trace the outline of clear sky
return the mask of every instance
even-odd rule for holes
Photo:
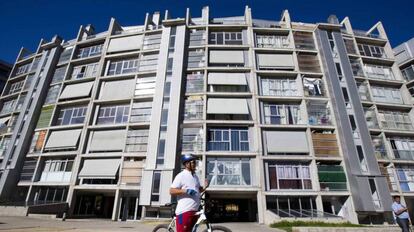
[[[414,37],[414,0],[324,0],[231,0],[218,0],[214,1],[188,0],[73,0],[66,1],[56,0],[0,0],[0,20],[1,24],[0,43],[0,58],[10,63],[14,62],[19,51],[22,46],[34,51],[42,37],[49,41],[56,33],[66,40],[75,38],[80,25],[93,24],[97,32],[107,30],[111,16],[115,17],[121,25],[135,25],[142,24],[147,12],[159,11],[163,12],[168,9],[172,17],[184,17],[186,7],[190,8],[193,17],[199,17],[203,6],[210,6],[210,17],[239,16],[244,14],[245,5],[251,6],[253,18],[279,20],[283,10],[288,9],[293,21],[314,23],[315,22],[325,22],[329,14],[336,14],[341,21],[345,16],[349,16],[353,27],[357,29],[367,30],[378,21],[382,21],[392,45],[395,46],[409,39]]]

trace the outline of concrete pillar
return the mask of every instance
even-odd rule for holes
[[[116,189],[114,200],[114,204],[113,208],[112,219],[113,221],[117,220],[118,216],[118,214],[119,210],[118,210],[120,198],[119,196],[120,194],[119,192],[121,191],[118,189]]]

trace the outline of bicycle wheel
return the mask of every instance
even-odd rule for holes
[[[212,230],[210,231],[214,231],[219,232],[219,231],[226,232],[232,232],[231,230],[223,226],[219,226],[216,225],[212,226]],[[208,232],[208,230],[206,229],[204,230],[202,231],[204,232]]]
[[[174,230],[172,229],[168,229],[169,225],[167,224],[160,224],[156,226],[152,231],[153,232],[174,232]]]

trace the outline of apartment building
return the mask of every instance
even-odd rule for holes
[[[144,218],[169,217],[169,209],[163,206],[172,200],[168,190],[173,178],[182,169],[179,159],[181,154],[191,152],[200,158],[197,175],[210,181],[208,217],[213,221],[255,221],[267,223],[280,219],[297,217],[314,219],[347,220],[357,223],[383,223],[392,221],[391,207],[392,195],[408,193],[404,200],[411,203],[412,165],[413,107],[407,81],[400,72],[383,26],[379,22],[367,31],[354,30],[348,17],[339,22],[334,15],[327,22],[313,23],[292,22],[287,10],[275,21],[252,18],[250,7],[246,7],[244,15],[235,17],[211,18],[206,6],[199,17],[191,17],[189,8],[183,18],[170,18],[167,10],[163,16],[158,12],[146,15],[144,25],[123,26],[112,18],[107,31],[96,33],[93,26],[80,27],[76,39],[65,40],[57,36],[50,41],[41,40],[36,53],[20,52],[0,101],[0,121],[8,127],[1,135],[0,198],[9,203],[26,202],[29,207],[41,207],[53,203],[67,203],[69,207],[68,217],[97,217],[115,220],[136,220]]]

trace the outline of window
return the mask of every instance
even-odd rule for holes
[[[23,90],[28,90],[31,86],[32,83],[35,79],[35,74],[31,74],[29,75],[28,75],[24,84]]]
[[[0,114],[5,114],[13,112],[15,109],[17,101],[17,98],[13,99],[4,101],[3,106],[0,112]]]
[[[160,198],[160,193],[161,175],[161,171],[154,171],[153,175],[152,192],[151,197],[151,201],[153,201],[158,202]]]
[[[59,59],[58,63],[62,63],[67,61],[71,59],[72,51],[73,51],[73,47],[66,47],[61,54]]]
[[[305,217],[310,218],[317,214],[317,209],[315,199],[315,197],[303,196],[298,197],[290,196],[266,196],[266,207],[270,210],[275,213],[280,217],[284,218],[285,217],[294,218],[301,217]]]
[[[84,123],[86,115],[87,110],[87,106],[72,106],[74,107],[69,107],[63,108],[59,110],[58,117],[56,123],[56,125],[65,125],[80,124]]]
[[[93,63],[91,64],[76,66],[74,67],[72,72],[71,79],[79,79],[92,77],[96,77],[98,73],[98,68],[99,64],[97,63]]]
[[[198,96],[196,96],[186,97],[185,102],[184,119],[187,120],[198,120],[203,119],[203,110],[204,102],[202,97]]]
[[[4,156],[6,153],[8,146],[10,143],[11,138],[9,137],[3,137],[3,138],[0,142],[0,157],[4,157]]]
[[[187,68],[198,68],[205,67],[205,63],[206,59],[205,56],[205,51],[202,49],[198,49],[194,50],[189,50],[188,55],[188,59]]]
[[[131,129],[127,131],[127,136],[125,152],[147,152],[147,148],[149,131],[148,129]]]
[[[138,77],[137,81],[136,82],[135,92],[135,96],[150,95],[154,94],[155,92],[155,81],[156,83],[155,77]]]
[[[159,33],[155,34],[149,34],[145,35],[143,43],[143,50],[159,49],[160,48],[161,38],[161,34]]]
[[[50,104],[55,103],[59,95],[61,84],[57,84],[59,85],[54,85],[49,88],[44,104]]]
[[[15,76],[21,75],[29,71],[29,66],[30,68],[31,63],[27,63],[29,64],[26,64],[18,66],[16,71]]]
[[[412,65],[410,66],[409,66],[401,70],[402,73],[404,78],[406,79],[404,80],[410,81],[414,79],[414,66]]]
[[[257,69],[262,70],[295,70],[295,66],[293,56],[292,54],[286,54],[278,53],[280,54],[262,53],[257,53],[256,55],[257,65]]]
[[[107,74],[108,76],[115,75],[126,74],[130,73],[134,73],[138,71],[138,59],[134,58],[136,59],[121,60],[117,61],[108,61],[109,66],[108,69]]]
[[[329,104],[325,102],[312,101],[308,101],[307,105],[308,113],[308,118],[309,122],[307,122],[311,125],[331,125],[331,119],[329,107]]]
[[[318,175],[319,179],[320,187],[322,191],[347,191],[346,176],[343,169],[341,165],[323,164],[318,164]]]
[[[413,140],[409,138],[390,138],[389,141],[393,150],[394,157],[397,159],[406,160],[414,160],[414,140]]]
[[[250,158],[207,158],[207,177],[211,185],[222,186],[247,186],[252,185],[251,177]]]
[[[224,45],[242,45],[243,43],[242,32],[211,32],[209,38],[209,44]]]
[[[356,55],[357,53],[353,39],[349,38],[344,38],[345,47],[348,54],[352,54]]]
[[[24,80],[16,82],[10,84],[10,88],[9,89],[8,94],[11,94],[19,92],[22,90],[24,84]]]
[[[196,93],[203,92],[204,90],[204,73],[196,72],[198,73],[195,73],[187,74],[186,83],[186,93]]]
[[[324,96],[324,92],[323,83],[321,79],[317,78],[303,77],[304,93],[306,97],[317,97]]]
[[[368,77],[371,78],[378,79],[395,80],[391,67],[388,67],[380,65],[364,64],[364,70]]]
[[[349,59],[353,73],[354,76],[358,76],[363,77],[364,75],[362,66],[360,61],[358,60],[360,59],[350,58]]]
[[[296,49],[309,50],[315,50],[316,48],[314,42],[313,35],[311,32],[307,32],[295,31],[293,35]]]
[[[61,66],[63,67],[56,68],[55,72],[52,78],[51,85],[56,83],[61,82],[65,79],[65,75],[67,66]]]
[[[96,125],[106,124],[110,124],[125,123],[128,121],[129,109],[129,105],[122,105],[118,106],[103,106],[99,107],[99,111]]]
[[[40,131],[36,131],[33,135],[31,142],[30,148],[29,149],[29,153],[39,153],[41,150],[44,144],[46,136],[46,130],[42,130]]]
[[[267,176],[267,190],[288,189],[312,189],[312,186],[310,174],[310,169],[309,165],[297,163],[286,163],[268,162],[267,164],[266,162],[268,175]]]
[[[297,59],[298,57],[299,70],[302,72],[307,72],[320,73],[321,71],[318,56],[316,55],[298,54]]]
[[[372,96],[374,101],[381,102],[390,103],[403,104],[403,102],[401,94],[400,89],[384,87],[380,86],[371,86]]]
[[[387,58],[384,48],[379,46],[363,44],[358,44],[358,48],[361,55],[362,56],[366,56],[380,58]]]
[[[381,208],[381,202],[379,194],[376,188],[376,186],[375,179],[373,178],[368,178],[369,182],[369,184],[371,191],[373,202],[375,207],[377,208]]]
[[[396,165],[396,172],[399,184],[402,192],[410,192],[414,191],[414,175],[412,175],[414,172],[414,167],[411,165]]]
[[[200,46],[205,44],[206,42],[206,34],[205,30],[193,29],[191,30],[190,31],[190,39],[189,46]]]
[[[34,71],[38,68],[41,58],[42,57],[38,57],[34,59],[32,65],[30,69],[30,71]]]
[[[66,202],[67,195],[68,191],[68,187],[37,187],[35,191],[34,197],[34,201],[37,202]]]
[[[42,128],[49,127],[50,121],[51,120],[54,108],[54,105],[50,105],[52,106],[47,106],[42,108],[41,113],[38,120],[36,127],[37,128]]]
[[[131,123],[150,122],[151,120],[152,102],[134,102],[132,106],[130,121]]]
[[[157,70],[158,58],[158,53],[154,53],[156,54],[147,54],[143,55],[139,61],[139,69],[138,69],[140,72],[153,71]]]
[[[207,140],[208,142],[207,147],[209,151],[249,151],[249,145],[248,128],[209,128],[208,131],[208,136]]]
[[[302,124],[300,109],[300,105],[292,105],[276,104],[264,103],[263,107],[264,111],[264,121],[266,124],[287,125]]]
[[[203,135],[204,133],[202,127],[191,127],[187,128],[183,128],[182,131],[182,151],[185,152],[198,152],[203,151],[203,140],[204,136]]]
[[[383,129],[400,130],[413,130],[413,128],[409,114],[404,112],[394,111],[379,111],[378,117],[381,125]]]
[[[16,105],[16,109],[17,111],[21,110],[22,107],[26,98],[27,94],[21,94],[19,97],[19,98]]]
[[[285,79],[265,78],[261,78],[261,87],[262,95],[267,96],[298,96],[298,90],[296,80],[292,79]]]
[[[78,53],[77,58],[84,58],[93,56],[100,55],[102,51],[103,44],[98,44],[100,45],[89,46],[91,47],[80,48]]]
[[[45,160],[44,164],[40,179],[39,181],[44,182],[70,182],[71,175],[72,173],[72,169],[74,160],[70,159],[65,159],[67,160]]]
[[[256,47],[261,48],[288,48],[290,47],[290,43],[289,39],[287,35],[262,35],[256,34]]]
[[[37,161],[33,159],[26,159],[24,162],[23,167],[20,173],[20,181],[32,181],[33,179],[34,173],[36,166]]]

